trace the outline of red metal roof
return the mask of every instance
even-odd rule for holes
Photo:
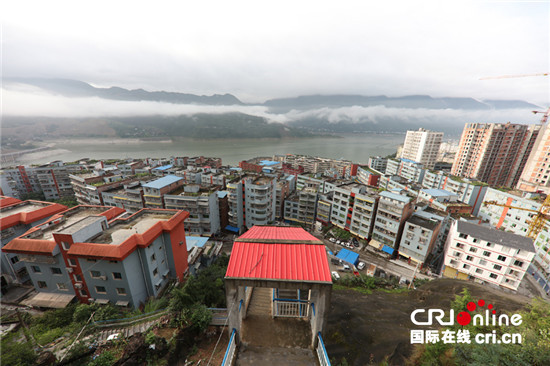
[[[42,240],[17,238],[12,240],[2,248],[2,252],[15,253],[28,254],[47,255],[52,256],[53,252],[56,247],[55,241],[47,240]]]
[[[239,239],[258,239],[281,240],[313,241],[318,241],[318,239],[306,231],[302,228],[298,227],[287,227],[265,226],[253,226],[252,228],[239,237]]]
[[[332,282],[325,246],[321,244],[314,244],[310,242],[319,240],[301,228],[277,227],[254,227],[238,239],[250,239],[254,236],[262,237],[257,241],[269,240],[269,243],[243,242],[236,241],[233,247],[225,278],[266,279],[311,282]],[[273,243],[274,239],[297,242],[291,243]]]

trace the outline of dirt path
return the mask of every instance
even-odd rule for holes
[[[387,356],[391,365],[403,365],[405,359],[409,356],[412,349],[410,342],[410,330],[418,328],[410,320],[410,313],[417,308],[434,308],[449,309],[455,294],[459,294],[464,286],[468,288],[474,299],[484,299],[494,304],[495,308],[511,312],[524,308],[532,300],[525,296],[502,292],[496,289],[469,282],[450,279],[438,279],[425,284],[417,290],[398,294],[376,291],[369,295],[364,295],[352,290],[341,290],[333,291],[327,329],[325,335],[325,344],[330,358],[338,364],[344,356],[350,365],[366,365],[370,362],[379,363]]]

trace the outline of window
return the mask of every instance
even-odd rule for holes
[[[468,255],[466,258],[466,260],[471,261],[473,261],[473,257]]]
[[[486,246],[489,247],[494,247],[494,244],[493,244],[489,242],[487,242]]]
[[[31,266],[32,271],[35,273],[40,273],[42,272],[40,267],[36,266]]]
[[[501,261],[505,261],[506,259],[506,257],[501,255],[500,255],[496,258]]]
[[[43,281],[38,281],[37,284],[39,288],[47,288],[47,283]]]
[[[475,237],[472,241],[474,242],[472,243],[477,243],[478,241],[477,237],[476,239]]]
[[[484,271],[481,269],[478,268],[474,271],[479,274],[483,274]]]
[[[455,250],[454,255],[454,256],[459,257],[461,256],[461,253],[460,252],[456,252]]]
[[[51,270],[52,274],[57,275],[61,275],[62,273],[61,269],[56,267],[51,267]]]
[[[479,264],[483,266],[487,264],[487,261],[482,259],[480,259],[479,262]]]
[[[499,271],[503,268],[502,267],[501,265],[496,265],[496,263],[493,267],[495,270]]]
[[[113,272],[112,275],[113,275],[113,279],[120,280],[122,279],[122,277],[121,273],[117,272]]]
[[[465,269],[469,269],[470,267],[470,265],[466,264],[464,264],[463,267]]]
[[[67,285],[64,283],[57,283],[57,287],[59,290],[66,291],[68,290]]]
[[[77,263],[75,259],[68,259],[69,265],[72,266],[77,266]]]
[[[523,266],[523,262],[518,260],[517,259],[514,263],[515,266],[521,267]]]
[[[70,244],[66,242],[64,242],[62,241],[61,243],[64,250],[69,250],[70,248]]]
[[[92,278],[99,278],[101,276],[101,272],[99,271],[92,270],[91,272],[90,270],[90,274]]]
[[[470,247],[469,251],[473,253],[476,253],[477,251],[477,249],[473,247]]]
[[[106,293],[106,290],[104,286],[96,286],[95,289],[97,293]]]
[[[458,243],[456,243],[456,247],[459,248],[464,248],[464,244]]]
[[[12,263],[13,264],[17,264],[15,263],[19,262],[19,260],[18,256],[15,256],[10,259]]]
[[[125,288],[116,288],[117,294],[120,295],[126,295],[126,291]]]
[[[492,273],[488,276],[493,279],[497,279],[498,277],[496,274]]]
[[[151,262],[154,262],[156,259],[156,257],[154,253],[151,255]]]
[[[78,274],[77,274],[73,276],[75,277],[74,278],[76,282],[82,282],[82,276]]]
[[[460,233],[459,236],[459,238],[463,239],[467,239],[468,237],[468,235],[466,234]]]
[[[484,251],[483,254],[484,256],[489,257],[490,257],[491,253],[487,251]]]
[[[86,290],[82,289],[83,290],[79,290],[80,295],[83,297],[88,297],[88,294]]]
[[[156,276],[158,275],[158,269],[156,268],[154,269],[153,270],[153,275]]]

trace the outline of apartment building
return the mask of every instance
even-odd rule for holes
[[[188,234],[202,236],[200,235],[210,236],[220,231],[220,216],[218,200],[218,196],[219,186],[215,186],[205,187],[197,185],[186,185],[178,190],[164,196],[165,209],[172,209],[183,210],[189,212],[189,217],[186,222],[186,230]]]
[[[255,225],[265,225],[271,223],[275,220],[276,208],[276,178],[262,175],[247,175],[236,179],[227,183],[229,210],[229,225],[234,228],[240,231]]]
[[[392,255],[396,255],[400,244],[404,225],[407,219],[411,216],[414,211],[411,198],[400,194],[388,191],[384,191],[379,194],[378,206],[376,212],[376,217],[372,234],[372,239],[369,244],[378,248]]]
[[[532,147],[519,181],[518,180],[517,188],[524,191],[533,192],[541,191],[547,194],[550,194],[550,129],[547,122],[540,127],[540,131]],[[547,111],[545,119],[548,119],[548,113]]]
[[[35,193],[43,193],[46,200],[64,198],[73,196],[73,191],[69,176],[70,173],[81,171],[85,168],[79,164],[74,164],[66,165],[61,161],[55,161],[50,163],[32,167],[18,166],[11,169],[2,169],[0,172],[0,187],[3,194],[8,195],[12,197],[21,198],[28,194]]]
[[[452,225],[447,239],[443,275],[447,277],[463,279],[472,279],[480,283],[487,283],[513,290],[517,290],[525,274],[535,255],[535,249],[532,239],[526,237],[463,221],[456,221]]]
[[[225,189],[226,183],[225,176],[222,172],[218,172],[214,173],[215,172],[207,171],[209,172],[205,172],[200,176],[201,182],[199,183],[203,186],[218,186],[222,189]]]
[[[134,177],[124,178],[120,175],[109,174],[101,176],[86,171],[85,172],[70,174],[69,176],[76,200],[79,204],[86,205],[96,205],[103,206],[104,204],[102,192],[111,190],[117,188],[123,187],[123,185],[131,182],[136,179]]]
[[[370,189],[363,184],[353,183],[345,183],[336,187],[333,193],[332,204],[329,208],[330,212],[330,219],[333,224],[345,230],[349,231],[353,234],[362,238],[367,239],[371,237],[374,224],[374,220],[378,199],[377,191]]]
[[[332,206],[333,196],[334,192],[331,192],[327,194],[319,194],[318,197],[317,204],[316,221],[320,222],[323,225],[328,225],[331,221]]]
[[[425,167],[429,169],[433,168],[437,160],[441,143],[443,136],[443,132],[437,132],[426,130],[421,128],[417,131],[407,131],[402,151],[401,152],[400,158],[408,159],[420,163]]]
[[[173,277],[181,281],[188,269],[184,222],[188,214],[182,211],[172,210],[145,209],[128,217],[117,218],[124,210],[114,207],[77,206],[32,229],[24,235],[14,239],[4,247],[4,251],[20,256],[30,275],[33,284],[38,294],[28,300],[26,304],[41,306],[45,298],[55,296],[61,307],[76,297],[82,303],[96,302],[102,304],[110,303],[120,306],[136,307],[145,302],[150,296],[156,296]]]
[[[123,185],[123,189],[115,188],[115,193],[113,196],[116,207],[120,207],[124,209],[130,213],[134,213],[140,210],[145,207],[144,193],[144,189],[141,181],[133,181]],[[104,200],[105,202],[105,196],[103,193]]]
[[[8,204],[4,205],[0,208],[0,236],[2,248],[6,245],[13,239],[21,235],[30,229],[44,222],[54,215],[66,210],[66,206],[54,203],[35,201],[21,201],[3,197],[2,202],[7,201]],[[19,255],[1,251],[1,274],[9,278],[9,282],[24,283],[30,279],[25,266]]]
[[[388,159],[387,164],[386,171],[386,175],[396,175],[411,181],[415,183],[421,183],[423,179],[425,172],[423,165],[417,162],[407,159]]]
[[[142,184],[143,190],[143,195],[145,203],[145,207],[152,208],[164,208],[164,196],[179,189],[183,187],[184,183],[184,179],[180,177],[173,175],[166,175],[161,178]]]
[[[377,156],[375,157],[369,157],[368,163],[368,167],[379,172],[383,174],[385,174],[387,165],[387,158]]]
[[[317,189],[305,187],[289,196],[284,202],[284,220],[287,221],[305,224],[312,224],[315,222],[317,207],[317,202],[318,196]]]
[[[493,186],[513,187],[517,184],[540,131],[541,125],[531,125],[491,123],[471,123],[465,125],[451,172],[453,175],[480,180]]]
[[[183,178],[183,184],[201,184],[202,182],[202,178],[203,170],[199,168],[189,167],[187,169],[183,170],[177,170],[174,175]]]
[[[509,231],[515,234],[526,236],[529,225],[535,214],[540,209],[542,200],[528,197],[521,192],[511,190],[507,191],[489,188],[483,201],[483,204],[479,212],[479,217],[493,226],[498,229]],[[536,252],[534,259],[528,269],[529,272],[545,292],[550,293],[550,222],[547,223],[534,241]]]
[[[428,257],[435,251],[441,229],[445,223],[448,216],[445,212],[434,213],[428,210],[413,213],[411,217],[406,221],[400,243],[399,248],[399,253],[401,256],[423,265],[427,264]]]
[[[378,185],[381,174],[373,170],[366,166],[360,166],[357,168],[356,179],[361,183],[370,186],[377,187]]]
[[[287,154],[285,155],[277,155],[273,156],[272,160],[289,164],[296,169],[303,167],[304,171],[315,174],[325,174],[325,172],[329,172],[329,176],[339,178],[345,178],[350,176],[352,169],[352,161],[326,158],[303,155]]]
[[[285,210],[285,201],[290,194],[291,191],[290,186],[290,181],[286,179],[278,180],[276,184],[276,206],[275,211],[276,209],[275,215],[277,219],[283,219]]]
[[[316,188],[320,194],[326,194],[333,191],[336,187],[338,181],[333,178],[319,178],[311,175],[307,175],[303,174],[297,176],[296,185],[296,190],[300,190],[304,188]]]

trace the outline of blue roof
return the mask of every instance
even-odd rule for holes
[[[238,167],[231,167],[230,170],[235,171],[242,171],[242,168]]]
[[[142,185],[143,187],[159,189],[181,180],[184,178],[173,175],[167,175],[163,177],[148,183]]]
[[[155,168],[152,170],[166,170],[171,168],[174,166],[171,164],[169,165],[167,165]]]
[[[237,233],[239,233],[239,229],[240,228],[229,225],[227,225],[225,228],[225,230],[231,231]]]
[[[407,162],[417,164],[421,164],[418,162],[410,159],[404,158],[399,159],[404,162]]]
[[[338,258],[345,262],[347,262],[353,264],[353,265],[357,264],[359,258],[359,254],[349,250],[345,249],[341,249],[336,256]]]
[[[263,160],[261,161],[260,161],[259,165],[262,166],[271,166],[279,164],[279,162],[275,161],[267,160]]]
[[[228,194],[228,192],[226,191],[218,191],[217,194],[218,198],[223,198],[227,196]]]
[[[425,189],[421,190],[432,196],[437,197],[443,197],[455,195],[451,192],[441,189]]]
[[[408,203],[410,202],[410,198],[396,193],[393,193],[388,191],[384,191],[379,194],[381,197],[385,197],[391,199],[397,200],[404,203]]]
[[[394,249],[393,248],[386,245],[383,245],[382,250],[383,251],[391,255],[394,253]]]
[[[209,239],[208,237],[187,236],[186,236],[185,239],[186,241],[187,251],[189,251],[194,247],[203,247]]]

